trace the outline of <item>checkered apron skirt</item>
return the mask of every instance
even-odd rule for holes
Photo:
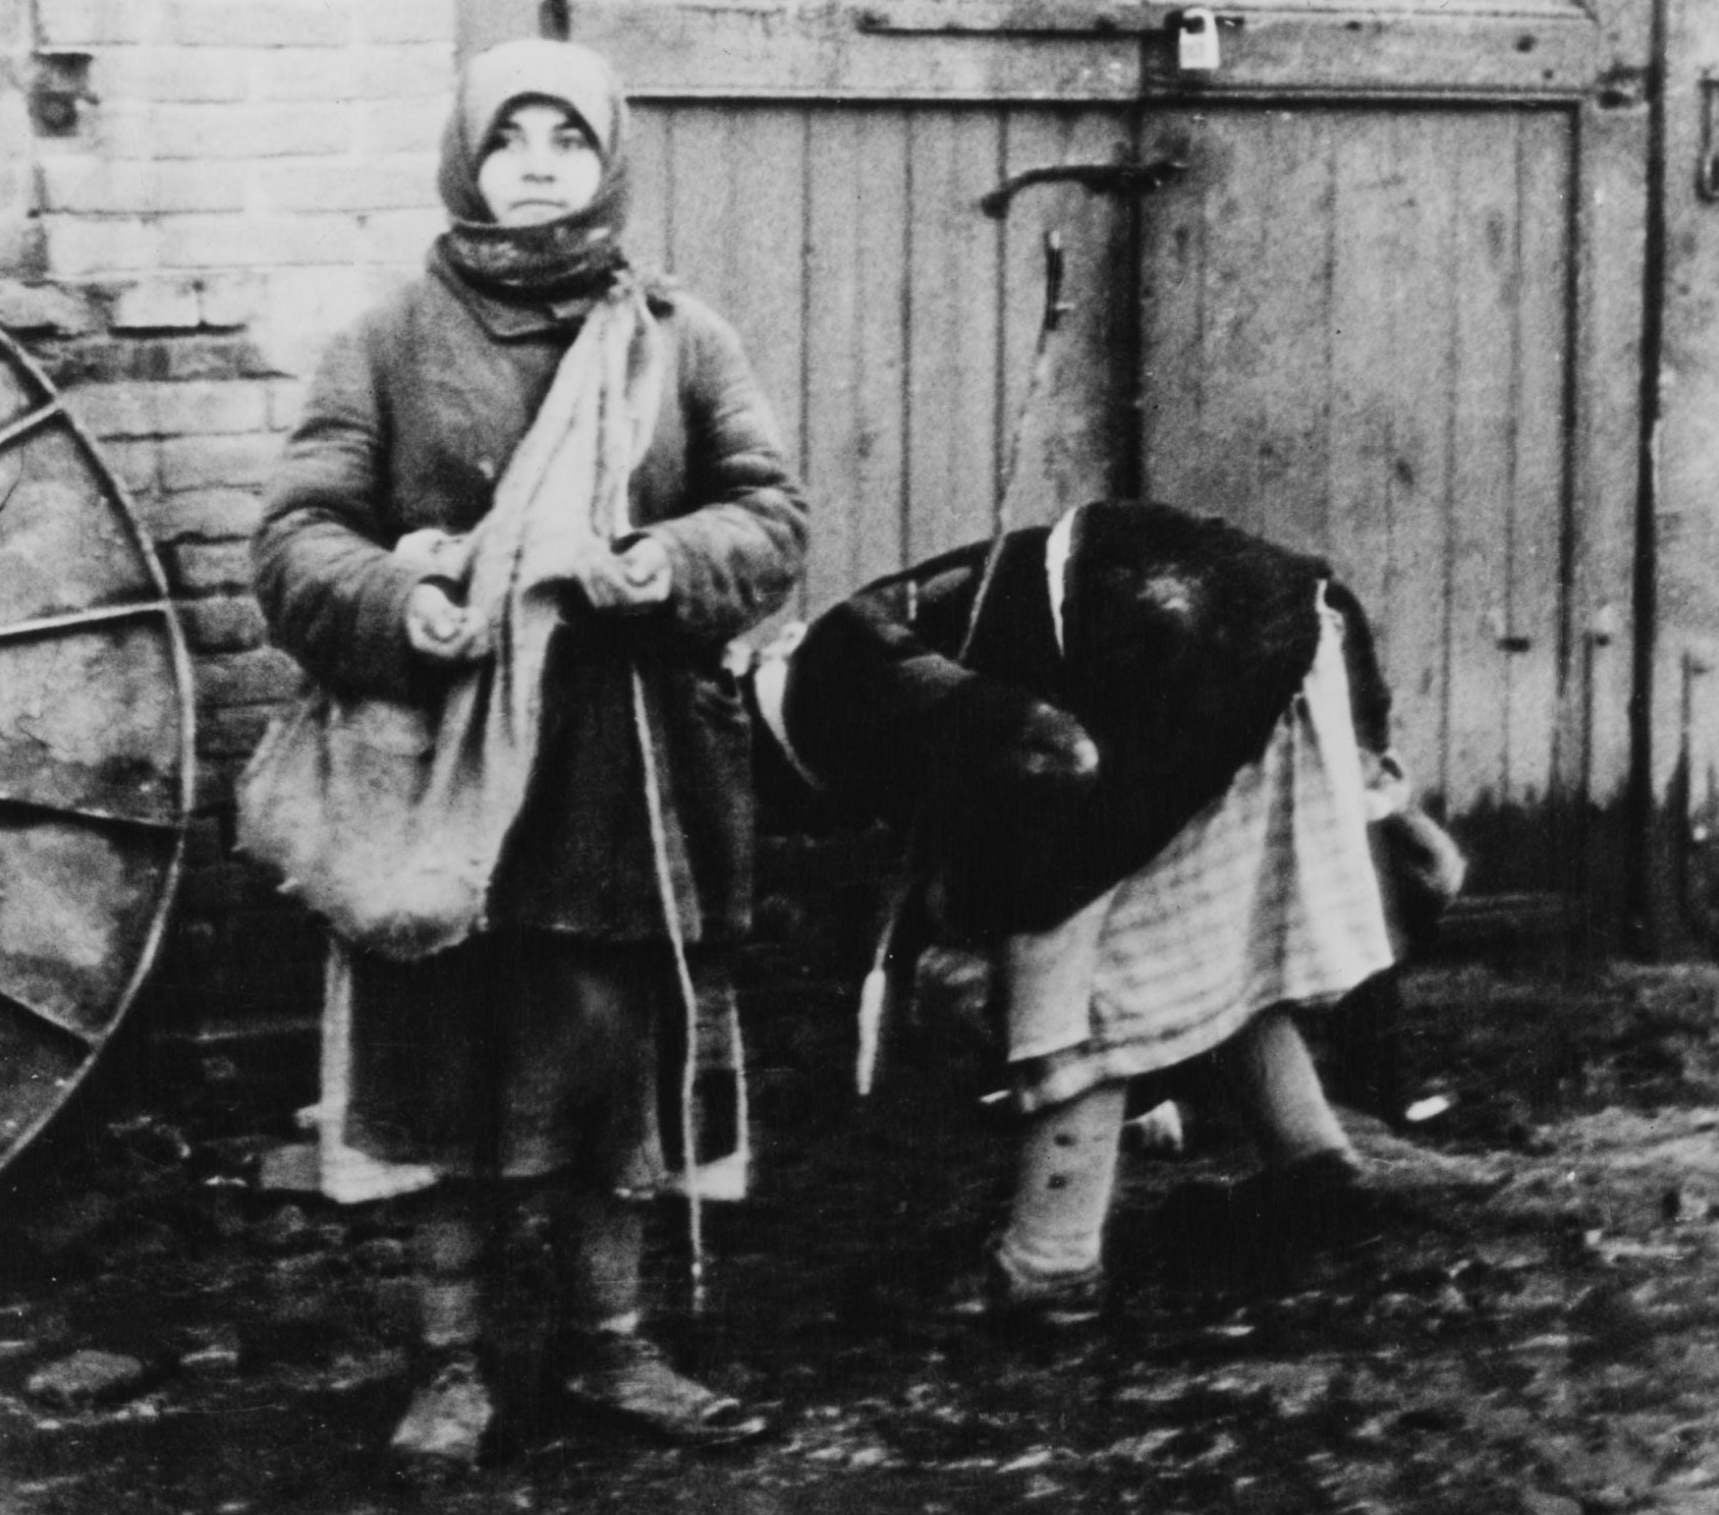
[[[1169,1067],[1223,1043],[1263,1009],[1287,1002],[1308,1006],[1329,1004],[1393,962],[1380,892],[1368,846],[1362,770],[1351,718],[1340,618],[1320,597],[1321,637],[1313,664],[1258,760],[1239,771],[1227,792],[1190,821],[1149,864],[1114,888],[1098,934],[1091,995],[1036,1007],[1030,1022],[1008,1027],[1019,1108],[1030,1110],[1065,1101],[1100,1083]]]

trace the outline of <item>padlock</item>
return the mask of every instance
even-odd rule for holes
[[[1204,7],[1193,7],[1182,11],[1177,22],[1178,68],[1183,71],[1214,71],[1220,66],[1217,21],[1211,9]]]

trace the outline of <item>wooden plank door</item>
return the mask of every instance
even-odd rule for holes
[[[1028,416],[1010,518],[1046,518],[1077,498],[1136,490],[1216,512],[1331,557],[1379,620],[1409,766],[1473,848],[1480,890],[1561,890],[1578,876],[1552,812],[1588,825],[1619,812],[1631,760],[1628,723],[1650,7],[1623,0],[1284,0],[1218,7],[1219,68],[1196,74],[1178,68],[1175,6],[1086,0],[875,0],[852,5],[581,0],[563,9],[572,33],[614,56],[638,101],[643,136],[637,237],[736,321],[762,371],[819,505],[805,609],[818,609],[873,574],[988,531],[1014,454],[1044,295],[1044,236],[1062,237],[1068,314],[1042,403]],[[1013,174],[1057,164],[1145,161],[1185,153],[1187,176],[1145,201],[1041,184],[991,221],[978,200]],[[537,24],[535,5],[480,7],[490,34]]]
[[[1238,29],[1234,86],[1190,99],[1170,81],[1151,81],[1144,136],[1186,142],[1191,171],[1144,219],[1140,270],[1142,478],[1151,496],[1214,509],[1266,534],[1325,553],[1372,611],[1397,699],[1397,738],[1421,787],[1470,846],[1477,892],[1566,891],[1585,875],[1554,812],[1621,811],[1627,768],[1627,652],[1617,635],[1630,607],[1636,366],[1626,355],[1637,332],[1646,162],[1640,82],[1647,37],[1621,34],[1590,6],[1466,5],[1467,55],[1443,47],[1448,6],[1367,6],[1373,43],[1352,43],[1346,17],[1323,29],[1284,3]],[[1510,57],[1559,61],[1508,77]]]
[[[1574,542],[1571,439],[1572,275],[1573,122],[1558,113],[1481,106],[1417,108],[1208,110],[1197,122],[1179,108],[1152,122],[1193,141],[1191,174],[1146,217],[1142,264],[1144,484],[1152,496],[1215,509],[1267,535],[1325,553],[1372,613],[1397,697],[1397,738],[1430,796],[1492,837],[1553,792],[1567,657],[1568,553]],[[1482,881],[1499,888],[1543,885],[1547,855],[1476,845]]]

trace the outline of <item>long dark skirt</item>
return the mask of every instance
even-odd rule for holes
[[[679,997],[667,944],[604,944],[550,931],[508,931],[484,936],[422,962],[402,964],[364,955],[354,960],[351,1056],[345,1142],[371,1156],[396,1163],[426,1164],[447,1174],[524,1178],[564,1172],[579,1186],[644,1196],[661,1188],[665,1174],[658,1095],[662,1036],[679,1025]]]

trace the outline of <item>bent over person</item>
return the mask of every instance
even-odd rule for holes
[[[764,714],[802,775],[915,834],[933,916],[992,940],[1019,1132],[1018,1174],[1008,1221],[992,1239],[976,1308],[1066,1323],[1096,1314],[1103,1289],[1101,1253],[1129,1081],[1215,1050],[1238,1092],[1265,1163],[1255,1185],[1280,1205],[1336,1203],[1362,1182],[1363,1166],[1327,1099],[1290,1009],[1331,1004],[1393,963],[1393,940],[1369,843],[1369,823],[1406,803],[1407,784],[1389,746],[1389,699],[1362,610],[1324,564],[1212,519],[1157,505],[1097,503],[1003,538],[977,619],[970,627],[989,549],[978,543],[874,583],[818,618],[780,667],[763,666],[756,681]],[[1460,857],[1428,822],[1440,845],[1418,860],[1419,885],[1435,904],[1460,882]]]
[[[490,717],[529,710],[506,773],[486,762],[473,780],[489,810],[505,805],[505,843],[483,872],[484,916],[465,941],[422,958],[354,950],[345,1143],[380,1162],[424,1166],[435,1176],[416,1237],[423,1343],[420,1387],[393,1437],[396,1452],[422,1463],[470,1464],[483,1450],[495,1416],[491,1294],[483,1287],[495,1214],[545,1190],[569,1333],[559,1379],[573,1399],[684,1443],[727,1441],[759,1427],[734,1401],[676,1372],[640,1331],[644,1205],[666,1181],[658,1118],[658,1048],[681,1003],[670,937],[705,955],[737,939],[750,917],[750,733],[724,645],[782,604],[803,569],[807,512],[734,330],[693,295],[636,272],[625,255],[628,107],[605,60],[577,45],[529,39],[483,52],[464,69],[442,147],[439,186],[451,223],[430,249],[427,271],[330,345],[270,491],[255,548],[256,586],[274,638],[326,690],[436,708],[487,665]],[[534,491],[511,487],[525,454],[545,459]]]

